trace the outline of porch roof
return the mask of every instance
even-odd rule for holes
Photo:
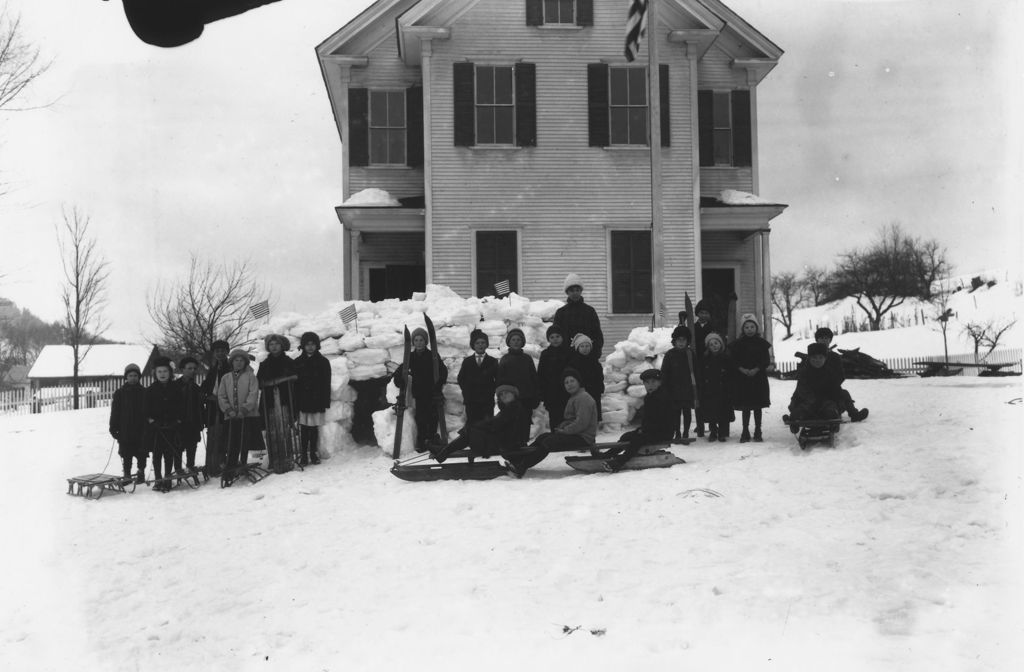
[[[727,204],[713,197],[700,197],[700,214],[701,230],[712,231],[742,231],[751,233],[770,230],[770,222],[787,208],[787,204],[768,203],[748,204]]]

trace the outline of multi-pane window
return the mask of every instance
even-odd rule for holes
[[[575,13],[575,0],[544,0],[544,14],[543,18],[545,24],[573,24],[576,22]]]
[[[495,294],[494,284],[508,279],[510,291],[518,292],[518,256],[516,231],[476,231],[476,292],[478,296],[489,296]]]
[[[651,259],[651,234],[649,230],[630,230],[628,231],[611,231],[610,236],[611,257],[612,313],[651,313],[653,302]]]
[[[713,155],[714,165],[732,165],[732,130],[731,97],[730,92],[721,92],[715,91],[712,96],[713,142]]]
[[[476,70],[476,144],[513,144],[515,139],[515,100],[513,70],[513,66],[487,66],[477,65]]]
[[[750,91],[743,89],[729,91],[699,90],[698,95],[699,144],[700,166],[744,167],[752,165],[752,120],[753,116]]]
[[[610,141],[612,145],[646,145],[648,141],[648,106],[646,69],[637,67],[609,67],[609,107]]]
[[[369,158],[371,164],[406,164],[406,106],[405,91],[398,91],[371,91],[369,98]]]

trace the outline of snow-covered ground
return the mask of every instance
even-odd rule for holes
[[[0,617],[0,668],[7,670],[556,670],[1008,670],[1023,658],[1022,537],[1021,380],[972,378],[847,381],[855,398],[873,411],[867,423],[843,426],[837,448],[801,452],[779,419],[794,383],[774,380],[764,444],[701,443],[675,449],[689,463],[663,470],[582,476],[554,455],[520,481],[408,483],[391,477],[388,461],[375,448],[341,451],[319,467],[222,490],[212,484],[162,495],[148,490],[90,501],[65,495],[65,477],[101,470],[110,447],[104,409],[0,419],[0,443],[9,479],[1,530],[5,544]]]

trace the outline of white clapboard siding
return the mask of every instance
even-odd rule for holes
[[[708,196],[718,198],[723,189],[733,189],[746,192],[753,192],[753,172],[751,167],[719,167],[701,167],[700,173],[701,182],[700,186],[701,196]]]
[[[522,231],[521,292],[532,297],[562,296],[562,281],[569,270],[583,276],[586,299],[604,316],[608,314],[607,230],[650,226],[650,151],[588,147],[587,98],[587,64],[608,60],[622,64],[623,13],[609,12],[603,5],[595,8],[595,25],[582,30],[547,30],[525,26],[523,2],[479,2],[454,25],[451,40],[434,42],[432,71],[433,157],[433,279],[464,294],[472,293],[471,249],[465,244],[471,231],[480,228],[516,228]],[[464,148],[453,145],[452,64],[458,61],[512,63],[520,59],[537,64],[537,147],[517,149]],[[671,296],[694,290],[693,241],[692,144],[690,129],[690,72],[682,46],[669,44],[661,29],[661,61],[670,65],[671,147],[663,149],[666,285]]]

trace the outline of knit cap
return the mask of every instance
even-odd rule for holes
[[[583,290],[583,284],[580,276],[574,273],[569,273],[566,277],[563,284],[563,290],[567,292],[569,288],[574,286],[578,286]]]
[[[525,346],[526,340],[525,335],[522,329],[517,328],[513,328],[507,332],[506,339],[505,338],[506,345],[510,345],[510,340],[513,335],[519,335],[522,339]]]
[[[573,378],[582,385],[583,380],[582,376],[578,370],[572,367],[567,367],[562,371],[561,378],[562,381],[569,377]]]
[[[724,340],[718,333],[712,332],[705,337],[705,348],[709,345],[711,341],[716,340],[724,347]]]
[[[289,339],[283,335],[279,334],[269,334],[264,339],[265,348],[269,351],[269,345],[275,341],[281,344],[282,352],[285,352],[289,350],[291,345]]]
[[[423,327],[418,327],[413,330],[411,334],[410,341],[414,341],[417,335],[419,335],[423,337],[425,344],[429,345],[429,337],[428,333]]]
[[[469,340],[471,348],[478,340],[484,340],[489,346],[489,338],[486,333],[479,329],[474,329],[470,334]]]
[[[760,324],[755,315],[751,313],[745,313],[741,315],[740,324],[741,329],[746,322],[752,322],[760,333]]]
[[[502,384],[496,387],[495,394],[499,395],[503,392],[512,392],[518,399],[519,393],[518,388],[513,385],[507,384]]]
[[[319,335],[314,332],[310,331],[302,334],[300,341],[300,347],[304,348],[306,344],[311,342],[316,345],[318,350],[320,349],[320,339]]]
[[[593,346],[593,340],[587,335],[582,333],[578,333],[572,340],[571,347],[578,350],[580,345],[584,343],[588,343]]]
[[[129,363],[124,370],[124,376],[126,377],[130,372],[134,372],[141,376],[141,372],[140,368],[137,364],[133,363]]]

